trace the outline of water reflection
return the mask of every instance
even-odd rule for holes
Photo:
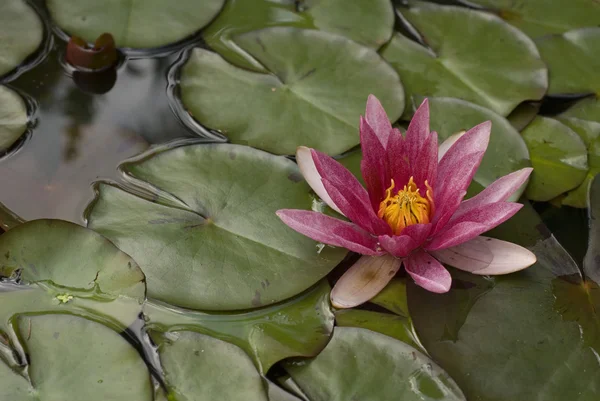
[[[36,99],[39,103],[33,132],[15,151],[0,159],[0,227],[9,228],[24,220],[40,218],[56,218],[83,223],[82,215],[86,204],[93,197],[92,182],[100,179],[119,180],[116,168],[119,162],[144,150],[150,145],[176,138],[193,136],[179,121],[171,111],[165,93],[167,85],[167,71],[178,55],[152,59],[127,60],[117,71],[116,84],[105,94],[96,94],[83,91],[63,68],[60,61],[64,52],[64,43],[57,40],[59,44],[40,65],[22,75],[10,84]]]

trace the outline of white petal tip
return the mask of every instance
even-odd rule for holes
[[[330,297],[331,302],[334,307],[340,309],[345,309],[354,307],[362,304],[368,301],[380,292],[389,282],[393,278],[400,267],[402,262],[390,255],[385,255],[381,256],[362,256],[338,281],[331,292]]]
[[[467,242],[457,246],[442,250],[431,252],[435,257],[442,262],[459,269],[467,271],[479,275],[500,275],[512,273],[526,268],[536,263],[537,259],[534,253],[525,248],[513,243],[483,236],[479,236]]]

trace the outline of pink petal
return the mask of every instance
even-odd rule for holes
[[[343,214],[339,208],[334,203],[325,189],[321,180],[321,176],[317,170],[312,156],[311,149],[303,146],[297,147],[296,156],[296,160],[300,170],[304,178],[308,184],[320,199],[324,201],[327,205],[337,212]]]
[[[481,275],[497,275],[506,274],[521,270],[532,265],[536,262],[536,256],[524,247],[508,242],[483,236],[479,236],[457,246],[437,251],[432,251],[431,254],[440,261],[447,264],[462,270]]]
[[[367,205],[370,204],[368,194],[365,188],[360,183],[354,175],[341,164],[331,157],[323,153],[311,148],[311,152],[315,166],[322,179],[326,179],[337,186],[346,186],[356,193],[357,197],[360,198],[362,203]]]
[[[427,189],[425,184],[426,180],[431,187],[435,187],[437,177],[438,159],[438,137],[436,131],[429,134],[427,139],[417,154],[412,157],[410,162],[412,167],[411,173],[417,186],[422,190],[420,192],[424,197]]]
[[[442,159],[442,158],[457,140],[461,137],[466,133],[466,131],[462,131],[454,134],[449,137],[445,140],[439,145],[438,154],[438,161]]]
[[[404,260],[405,269],[408,274],[412,277],[416,284],[431,292],[438,293],[444,293],[449,291],[452,280],[448,271],[434,258],[425,252],[421,251],[413,254],[411,256]]]
[[[390,177],[394,179],[396,185],[396,189],[401,188],[409,181],[411,170],[410,162],[407,151],[406,139],[402,135],[399,130],[395,129],[389,139],[386,162],[387,161]],[[385,189],[389,188],[391,181],[386,184]]]
[[[333,201],[340,209],[346,217],[366,231],[370,233],[378,235],[385,234],[391,234],[392,231],[389,225],[379,218],[375,213],[367,199],[360,197],[350,186],[346,185],[335,184],[324,178],[322,181],[325,188]]]
[[[396,236],[383,235],[378,237],[381,247],[389,253],[397,257],[405,257],[415,249],[422,245],[422,244],[427,238],[432,228],[431,224],[415,224],[404,229],[400,235]]]
[[[521,204],[509,202],[497,202],[499,203],[487,204],[473,209],[468,213],[456,218],[452,218],[443,230],[433,236],[433,240],[425,248],[432,251],[452,247],[468,241],[482,233],[488,231],[512,217],[523,205]]]
[[[302,210],[287,209],[277,210],[276,213],[284,223],[296,231],[317,241],[334,246],[342,247],[352,251],[366,255],[376,255],[381,253],[375,250],[377,245],[377,240],[357,226],[351,223],[339,220],[317,212]]]
[[[351,308],[361,304],[369,300],[379,293],[389,282],[400,268],[402,261],[390,255],[384,255],[382,256],[363,256],[338,280],[330,294],[331,301],[334,307],[339,308]]]
[[[363,157],[361,161],[361,172],[367,187],[373,211],[378,210],[382,197],[390,183],[390,178],[387,171],[386,158],[386,152],[372,128],[362,116],[360,119],[360,132],[362,153]]]
[[[525,183],[533,169],[531,168],[524,168],[500,178],[491,184],[479,194],[461,203],[454,216],[455,217],[459,217],[466,213],[470,213],[471,210],[480,206],[487,204],[506,201],[511,195]]]
[[[428,99],[426,98],[416,111],[409,124],[406,134],[406,143],[408,156],[412,165],[420,153],[421,149],[428,139],[430,134],[429,123],[429,108]]]
[[[392,131],[392,127],[386,112],[385,110],[377,98],[372,94],[368,96],[366,108],[365,119],[373,130],[380,142],[383,148],[386,149],[388,144],[388,139]]]
[[[436,215],[434,218],[435,227],[434,231],[439,231],[443,226],[443,224],[438,223],[438,219],[443,216],[447,217],[456,211],[476,171],[480,164],[485,151],[488,145],[491,127],[491,122],[489,121],[478,125],[467,132],[459,138],[443,157],[440,162],[438,168],[436,184],[434,191],[434,199],[436,207]]]

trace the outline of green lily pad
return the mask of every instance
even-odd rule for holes
[[[116,330],[123,330],[138,318],[145,296],[144,275],[135,262],[105,238],[93,231],[72,223],[59,220],[35,220],[21,225],[0,236],[0,276],[18,278],[26,285],[15,287],[13,291],[0,292],[3,307],[0,316],[0,330],[10,331],[10,320],[17,314],[52,312],[77,314],[112,327]]]
[[[224,0],[182,0],[177,2],[176,7],[172,2],[164,0],[155,0],[150,3],[131,0],[114,0],[109,3],[99,3],[94,0],[47,0],[47,6],[52,18],[58,25],[62,29],[68,33],[82,38],[92,44],[102,33],[111,33],[118,47],[137,48],[144,49],[165,46],[183,39],[195,33],[205,26],[217,15],[224,4]]]
[[[325,349],[315,358],[305,361],[286,363],[284,367],[311,401],[338,401],[357,400],[372,401],[402,399],[404,401],[419,400],[464,400],[462,393],[451,378],[432,361],[411,346],[387,336],[365,329],[345,327],[336,327],[333,337]]]
[[[522,133],[523,138],[528,146],[532,163],[534,169],[526,193],[527,197],[532,200],[543,201],[548,201],[580,185],[585,178],[588,170],[587,151],[585,144],[577,134],[567,126],[554,119],[538,116],[532,123],[528,125]]]
[[[278,386],[269,382],[268,385],[268,397],[269,401],[302,401],[301,399],[284,390]]]
[[[489,145],[481,164],[468,190],[467,197],[475,195],[500,177],[522,168],[531,166],[528,149],[521,136],[505,118],[488,109],[459,99],[449,98],[429,98],[429,102],[431,119],[430,124],[431,130],[437,132],[440,144],[451,135],[471,128],[487,120],[492,121],[492,131]],[[339,161],[362,181],[360,169],[361,151],[357,150],[344,155]],[[525,189],[525,185],[510,198],[514,200],[518,199]]]
[[[28,120],[27,107],[25,102],[19,94],[7,87],[0,85],[0,152],[11,146],[26,132]]]
[[[42,42],[44,33],[44,26],[37,12],[24,0],[3,0],[0,6],[0,43],[0,77],[20,66],[27,58],[36,51]]]
[[[541,38],[536,41],[537,46],[544,61],[547,65],[550,72],[550,79],[548,91],[548,95],[563,94],[595,93],[600,95],[600,78],[598,74],[600,63],[598,56],[600,52],[600,28],[584,28],[567,32],[561,35],[553,35]]]
[[[583,271],[587,279],[593,280],[596,284],[600,284],[600,173],[591,181],[589,189],[589,222],[590,220],[589,243],[583,264]]]
[[[595,99],[585,99],[557,117],[557,119],[570,128],[579,135],[585,144],[587,149],[587,156],[589,169],[585,179],[578,187],[568,193],[566,197],[562,200],[562,204],[575,207],[584,208],[588,206],[588,190],[591,180],[598,174],[600,174],[600,102]]]
[[[17,322],[21,340],[28,356],[27,379],[0,361],[0,385],[2,389],[2,397],[7,400],[22,401],[84,399],[91,401],[106,401],[153,400],[153,390],[148,369],[137,351],[122,337],[113,331],[99,324],[77,317],[66,315],[21,316]]]
[[[473,275],[452,269],[453,287],[449,293],[441,295],[429,293],[409,283],[408,290],[409,307],[418,334],[429,354],[453,377],[469,399],[485,401],[508,400],[554,400],[593,401],[600,396],[600,365],[597,358],[598,348],[589,348],[599,321],[593,310],[598,310],[598,303],[589,298],[585,299],[578,267],[553,237],[543,239],[539,218],[532,208],[526,207],[495,232],[505,234],[500,238],[532,246],[538,258],[538,263],[520,272],[491,278]]]
[[[255,0],[251,2],[240,0],[228,1],[216,20],[203,32],[203,37],[208,45],[230,62],[240,67],[265,72],[264,67],[250,56],[238,48],[233,39],[239,34],[275,26],[284,26],[308,29],[315,29],[344,36],[366,46],[376,49],[388,41],[393,32],[394,20],[394,11],[390,0],[356,0],[350,7],[345,0],[281,0],[277,1],[267,0]]]
[[[413,326],[409,318],[404,317],[391,314],[354,309],[340,310],[335,313],[337,326],[344,327],[356,327],[371,330],[383,334],[401,341],[423,352],[422,347],[414,332]]]
[[[297,294],[316,283],[341,261],[347,250],[328,248],[319,253],[317,243],[291,230],[280,221],[274,212],[283,208],[311,209],[312,200],[308,186],[302,179],[296,164],[284,157],[276,156],[244,146],[224,144],[181,146],[166,151],[152,150],[133,162],[126,163],[120,167],[133,186],[130,192],[103,182],[97,188],[98,194],[89,209],[88,226],[106,236],[120,248],[136,259],[146,275],[149,297],[181,307],[205,310],[223,310],[244,309],[272,304]],[[152,192],[155,203],[139,195],[139,189]]]
[[[481,5],[496,13],[507,22],[521,30],[531,37],[537,37],[549,34],[559,34],[573,29],[593,26],[597,26],[600,19],[600,4],[593,0],[572,0],[567,3],[559,1],[535,0],[469,0],[469,3]]]
[[[406,296],[406,279],[393,278],[383,290],[369,301],[390,311],[399,316],[405,317],[409,317],[409,314]]]
[[[399,34],[395,34],[389,44],[382,48],[381,54],[399,73],[406,90],[407,99],[411,99],[413,105],[418,105],[414,98],[419,96],[456,97],[475,103],[490,109],[505,117],[522,101],[542,98],[547,89],[547,70],[533,42],[527,36],[498,18],[487,13],[454,6],[442,6],[429,3],[416,2],[410,8],[397,8],[402,15],[420,34],[428,47],[423,46]],[[413,110],[407,109],[404,117],[410,116]]]
[[[260,372],[265,374],[274,363],[286,358],[296,356],[314,356],[326,346],[333,328],[334,317],[329,305],[330,286],[323,281],[313,289],[286,302],[251,311],[219,315],[178,309],[148,300],[144,306],[144,314],[146,318],[146,328],[156,331],[195,331],[233,343],[243,349],[252,359]]]
[[[35,220],[21,225],[0,236],[0,263],[3,267],[3,273],[18,274],[21,280],[28,283],[49,282],[63,286],[88,290],[97,289],[108,295],[125,295],[138,299],[141,303],[144,298],[144,275],[133,259],[116,247],[108,240],[95,232],[75,224],[59,220]]]
[[[194,49],[182,69],[180,82],[182,101],[189,113],[204,126],[220,131],[233,142],[260,148],[276,154],[293,154],[299,145],[309,146],[330,154],[339,154],[359,144],[358,117],[364,113],[366,100],[369,94],[375,94],[385,107],[391,120],[397,120],[404,107],[404,94],[398,75],[375,51],[343,37],[319,31],[282,27],[274,27],[239,35],[234,40],[236,45],[256,59],[268,70],[268,74],[252,72],[229,64],[218,54],[201,49]]]
[[[153,340],[157,345],[170,397],[179,400],[210,401],[217,400],[237,401],[248,400],[269,401],[262,379],[249,357],[241,349],[234,345],[209,336],[193,332],[179,331],[166,334],[150,333]]]

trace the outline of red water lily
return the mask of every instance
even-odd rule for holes
[[[314,211],[284,209],[276,212],[284,223],[295,230],[319,242],[348,249],[363,255],[337,282],[330,296],[335,307],[352,307],[367,301],[381,291],[402,265],[418,286],[437,293],[447,292],[451,285],[451,276],[441,262],[475,274],[488,275],[505,274],[525,268],[536,262],[535,254],[515,244],[479,235],[512,217],[523,205],[506,201],[527,179],[533,169],[525,168],[498,179],[476,196],[463,201],[467,189],[481,161],[489,142],[491,122],[485,122],[464,133],[452,136],[438,148],[437,133],[429,131],[429,107],[426,99],[416,112],[404,136],[392,126],[380,102],[372,95],[368,98],[365,116],[360,118],[360,135],[362,152],[361,171],[367,189],[344,167],[334,159],[318,151],[304,147],[298,148],[296,156],[301,172],[316,194],[332,208],[351,221],[337,219]]]

